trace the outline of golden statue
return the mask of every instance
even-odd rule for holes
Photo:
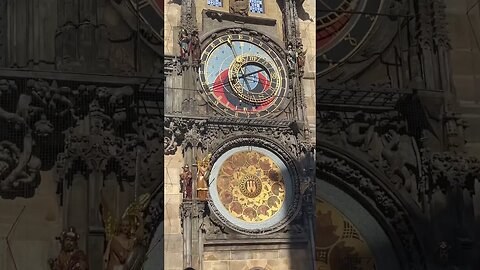
[[[143,212],[147,206],[150,200],[150,194],[143,194],[139,199],[132,203],[125,211],[119,223],[107,208],[105,203],[102,201],[102,211],[106,234],[107,242],[107,246],[104,255],[104,270],[127,270],[140,269],[143,263],[142,258],[144,254],[145,247],[144,242],[144,233]]]
[[[197,193],[197,199],[201,201],[207,201],[208,197],[208,172],[210,169],[210,164],[211,154],[209,154],[202,160],[197,160],[197,187],[196,185]]]

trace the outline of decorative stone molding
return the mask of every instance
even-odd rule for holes
[[[426,269],[425,261],[423,251],[409,215],[411,215],[408,211],[391,191],[387,189],[381,180],[368,173],[365,168],[362,168],[351,159],[336,153],[330,149],[325,145],[318,147],[317,158],[317,178],[341,187],[370,209],[391,237],[394,245],[398,251],[399,259],[403,261],[405,269]]]
[[[475,192],[475,182],[480,180],[480,161],[476,158],[463,155],[459,153],[451,152],[433,152],[426,150],[422,151],[423,161],[423,174],[425,185],[429,185],[425,191],[427,195],[432,195],[435,191],[439,190],[445,193],[453,188],[458,188],[464,190],[468,190],[472,196]]]

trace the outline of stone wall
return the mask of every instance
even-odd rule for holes
[[[446,10],[447,15],[449,36],[451,40],[451,65],[454,85],[463,119],[467,120],[466,139],[467,141],[466,148],[469,154],[480,157],[480,56],[480,5],[478,1],[474,0],[446,0],[447,7]],[[474,195],[474,207],[476,219],[480,221],[480,194]],[[475,190],[480,191],[480,186],[477,186]]]
[[[305,73],[302,81],[305,96],[307,119],[313,136],[312,139],[313,144],[315,140],[316,106],[315,107],[316,96],[315,92],[316,74],[315,72],[316,66],[316,16],[315,11],[316,1],[312,0],[306,0],[303,5],[303,11],[299,10],[298,13],[301,15],[304,11],[306,15],[300,16],[299,24],[301,36],[304,48],[307,52],[306,56]]]
[[[45,270],[50,269],[48,265],[48,258],[55,257],[60,249],[60,244],[55,238],[62,230],[62,209],[59,205],[56,193],[56,176],[53,171],[41,172],[42,181],[33,198],[17,198],[13,200],[0,199],[0,269],[5,270],[15,270],[32,269]],[[6,238],[10,231],[9,239],[11,251],[7,247]]]
[[[457,98],[461,108],[464,117],[468,122],[470,126],[467,130],[468,149],[474,154],[480,155],[480,137],[477,135],[480,130],[480,91],[478,90],[480,87],[480,6],[476,0],[459,0],[461,1],[446,0],[447,6],[446,10],[447,16],[449,37],[451,41],[451,64],[454,86],[457,93]]]
[[[204,269],[213,270],[248,270],[257,267],[264,268],[268,270],[278,270],[309,269],[308,256],[304,249],[277,249],[275,250],[264,250],[260,251],[254,250],[238,250],[226,251],[204,252]]]
[[[180,173],[182,172],[183,160],[182,150],[179,148],[175,155],[165,156],[164,175],[164,181],[165,185],[164,190],[164,203],[165,207],[164,216],[165,223],[164,232],[164,241],[165,259],[164,270],[183,270],[183,242],[184,244],[182,233],[180,211],[180,204],[182,200],[180,189]]]

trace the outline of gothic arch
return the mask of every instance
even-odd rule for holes
[[[402,269],[426,269],[425,260],[423,252],[423,248],[420,243],[414,220],[411,216],[417,216],[407,202],[400,197],[388,184],[388,179],[384,179],[381,173],[377,173],[375,168],[364,162],[357,160],[344,150],[325,142],[317,142],[316,176],[318,185],[322,186],[321,182],[325,182],[334,187],[342,191],[364,208],[375,220],[381,227],[388,237],[396,253]]]

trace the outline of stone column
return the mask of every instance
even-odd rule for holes
[[[199,270],[203,270],[203,245],[202,236],[200,228],[201,227],[204,214],[205,210],[205,202],[194,201],[193,204],[192,215],[191,219],[192,225],[192,244],[191,249],[192,267]]]
[[[181,206],[182,216],[183,237],[184,241],[184,253],[183,264],[184,268],[191,267],[198,270],[202,270],[203,254],[203,243],[202,239],[201,227],[204,215],[205,207],[205,203],[197,201],[184,201]]]
[[[191,251],[192,241],[192,224],[191,220],[192,214],[192,202],[190,201],[184,201],[181,206],[181,212],[183,235],[184,242],[183,244],[184,248],[183,250],[184,254],[183,259],[183,264],[184,268],[188,267],[192,265],[192,255]]]
[[[103,257],[105,234],[99,211],[100,199],[100,192],[103,181],[103,173],[99,170],[95,170],[89,174],[88,193],[88,229],[87,248],[87,252],[89,263],[89,270],[103,270]]]

